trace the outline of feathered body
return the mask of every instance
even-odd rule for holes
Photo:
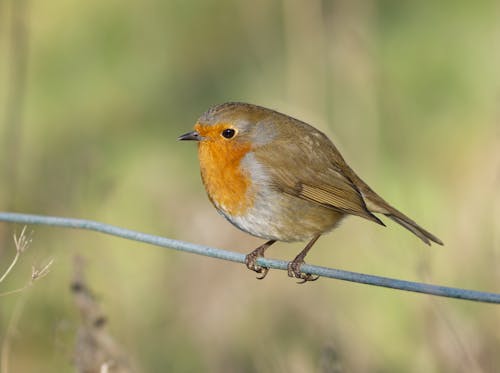
[[[345,215],[356,215],[384,225],[373,213],[384,214],[404,226],[428,244],[432,241],[442,244],[440,240],[419,226],[412,220],[388,204],[353,172],[329,138],[317,129],[299,120],[266,108],[242,103],[227,103],[211,108],[199,118],[194,130],[205,139],[198,142],[201,175],[209,197],[218,211],[237,227],[257,237],[281,241],[303,241],[332,230]],[[231,139],[225,139],[220,133],[227,128],[236,129],[236,135]]]

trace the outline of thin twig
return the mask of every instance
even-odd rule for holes
[[[19,236],[14,235],[14,240],[16,248],[16,254],[13,260],[7,269],[4,273],[0,278],[0,283],[4,281],[4,280],[8,275],[11,271],[17,262],[21,253],[25,251],[29,245],[30,241],[31,240],[26,238],[25,233],[27,227],[25,226],[24,226]]]
[[[54,261],[54,259],[50,259],[47,264],[40,268],[36,268],[35,266],[32,266],[32,272],[30,280],[23,287],[16,289],[0,293],[0,297],[22,292],[33,285],[35,281],[36,281],[44,277],[50,272],[50,268]]]
[[[9,266],[0,279],[0,283],[4,281],[4,280],[8,275],[17,262],[20,255],[21,254],[17,251],[15,256],[13,260]]]
[[[238,253],[195,244],[138,232],[89,220],[14,213],[0,212],[0,221],[6,221],[25,224],[32,224],[54,226],[90,230],[168,248],[240,263],[245,263],[245,255]],[[325,277],[395,289],[458,299],[500,304],[500,294],[435,285],[364,274],[336,269],[305,264],[300,268],[304,272]],[[287,270],[287,261],[264,258],[259,258],[256,264],[274,269]]]
[[[14,267],[22,253],[27,250],[32,241],[32,238],[26,234],[27,226],[24,226],[19,236],[15,235],[13,237],[16,249],[16,254],[13,260],[7,269],[4,273],[0,278],[0,284],[7,277]],[[23,287],[16,289],[0,293],[0,297],[22,292],[29,287],[33,285],[34,282],[46,276],[50,272],[50,268],[54,260],[50,259],[44,267],[38,268],[32,265],[32,271],[30,279]]]

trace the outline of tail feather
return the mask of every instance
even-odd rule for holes
[[[443,242],[438,238],[432,234],[421,227],[413,221],[401,213],[399,211],[397,215],[391,213],[383,214],[390,218],[404,227],[413,233],[418,237],[425,243],[430,246],[431,242],[432,241],[440,245],[443,245]]]
[[[390,218],[410,231],[422,240],[425,244],[430,245],[431,241],[443,246],[443,242],[438,238],[418,225],[417,223],[393,207],[376,193],[360,178],[349,168],[344,171],[347,172],[349,178],[356,186],[362,195],[367,208],[370,213],[380,213]]]
[[[418,224],[408,217],[390,205],[378,195],[370,189],[366,188],[363,192],[364,197],[368,210],[373,213],[381,213],[398,223],[410,231],[422,240],[425,244],[430,245],[431,241],[443,246],[443,242],[438,238],[418,225]]]

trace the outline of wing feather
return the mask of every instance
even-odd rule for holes
[[[305,135],[307,137],[301,147],[286,141],[276,141],[271,145],[265,145],[255,150],[255,155],[262,165],[266,165],[266,170],[271,176],[272,183],[274,187],[286,193],[340,212],[363,217],[383,225],[381,221],[368,210],[362,195],[353,182],[346,177],[342,171],[342,158],[334,146],[326,137]]]

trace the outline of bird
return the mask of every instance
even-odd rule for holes
[[[267,249],[276,242],[308,242],[302,251],[287,265],[288,276],[298,279],[302,283],[315,280],[319,277],[300,271],[306,256],[320,236],[334,229],[345,216],[352,215],[364,218],[380,225],[386,226],[376,214],[384,215],[406,228],[428,245],[432,242],[443,245],[442,241],[392,206],[370,188],[349,166],[331,140],[323,133],[307,123],[271,109],[252,104],[239,102],[228,102],[210,107],[196,122],[193,131],[181,135],[177,140],[197,142],[201,178],[209,199],[219,213],[240,230],[267,241],[244,257],[247,268],[257,273],[257,279],[263,279],[270,269],[256,263],[259,257],[263,257]]]

